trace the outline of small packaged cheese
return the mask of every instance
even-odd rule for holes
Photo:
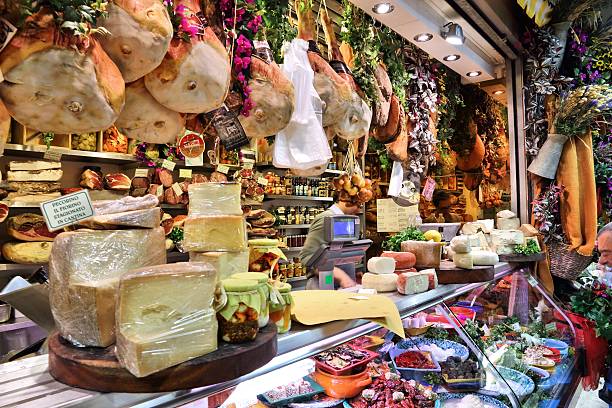
[[[395,272],[396,263],[394,259],[389,257],[373,257],[368,260],[367,265],[368,271],[375,274],[391,274]]]
[[[220,183],[211,182],[207,183],[190,184],[188,188],[189,200],[189,216],[214,215],[242,215],[241,202],[241,185],[237,183]]]
[[[247,249],[246,221],[242,215],[201,215],[199,216],[190,216],[185,220],[184,227],[184,238],[183,247],[188,251],[204,252],[217,251],[239,252]]]
[[[61,233],[55,239],[49,262],[49,293],[51,309],[57,326],[62,337],[78,345],[86,346],[107,347],[115,341],[115,312],[116,290],[120,276],[132,269],[147,266],[166,263],[165,237],[163,228],[158,227],[153,229],[102,231],[83,230]]]
[[[394,274],[380,274],[365,273],[362,278],[362,284],[363,288],[368,289],[374,289],[378,292],[392,292],[396,290],[398,275]]]
[[[116,351],[119,362],[136,377],[143,377],[216,350],[218,326],[213,304],[217,279],[215,270],[206,263],[190,263],[184,262],[132,270],[121,278],[117,304],[117,342]]]
[[[241,273],[248,272],[249,262],[249,251],[242,251],[240,252],[190,252],[189,255],[190,262],[202,262],[210,264],[218,272],[218,276],[220,280],[226,279],[237,273]]]

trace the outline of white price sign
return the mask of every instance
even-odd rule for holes
[[[220,164],[220,165],[217,166],[217,172],[222,173],[227,175],[228,174],[230,170],[229,166]]]
[[[80,221],[88,218],[94,215],[94,210],[87,190],[80,190],[80,191],[52,200],[41,203],[40,207],[49,231],[54,231],[76,223]]]
[[[165,159],[164,159],[162,163],[162,168],[169,169],[167,170],[173,171],[176,165],[176,163],[172,161]]]
[[[148,177],[149,170],[146,168],[139,168],[135,170],[135,174],[134,177]]]
[[[418,205],[409,207],[404,207],[400,206],[393,201],[393,199],[377,199],[377,232],[398,232],[403,230],[409,226],[410,219],[418,215]]]

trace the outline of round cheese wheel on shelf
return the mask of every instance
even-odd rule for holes
[[[367,264],[368,272],[376,274],[390,274],[394,273],[396,266],[396,262],[393,258],[385,257],[373,257],[368,260]]]

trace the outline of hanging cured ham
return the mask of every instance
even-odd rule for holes
[[[252,90],[250,97],[255,105],[247,117],[240,115],[239,120],[248,138],[263,138],[274,135],[286,127],[289,123],[295,107],[295,94],[293,84],[285,76],[278,65],[271,59],[267,60],[254,56],[251,60],[249,86]]]
[[[44,132],[52,132],[62,134],[74,133],[78,134],[100,131],[109,128],[117,118],[124,104],[125,84],[119,70],[93,37],[77,37],[58,30],[52,15],[41,12],[28,18],[23,28],[11,41],[0,55],[0,69],[5,79],[0,85],[0,95],[11,115],[19,122],[29,128]]]
[[[107,29],[112,34],[100,36],[100,43],[109,56],[115,63],[123,75],[125,82],[133,82],[154,70],[162,61],[169,47],[173,34],[172,24],[166,8],[160,0],[115,0],[109,4],[106,17],[100,20],[98,25]]]
[[[377,101],[374,104],[374,112],[372,120],[374,126],[384,126],[387,122],[389,117],[389,113],[392,95],[393,95],[391,81],[383,64],[379,63],[374,73],[375,80],[378,86],[375,87],[377,91],[378,97]]]
[[[169,49],[160,65],[152,72],[145,76],[145,86],[157,101],[166,107],[177,112],[190,113],[200,113],[209,112],[222,106],[229,90],[231,75],[229,58],[228,54],[210,26],[201,28],[199,35],[187,42],[176,37],[172,39]],[[191,24],[196,25],[202,24],[194,14],[201,12],[198,0],[178,0],[176,6],[182,5],[186,7],[186,14]]]
[[[144,80],[140,79],[126,87],[126,102],[124,108],[116,122],[116,126],[127,136],[134,139],[145,142],[150,143],[162,144],[175,142],[179,134],[182,134],[185,123],[183,116],[179,113],[171,110],[158,103],[148,91],[144,85]]]

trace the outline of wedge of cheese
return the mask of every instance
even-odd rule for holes
[[[61,233],[55,239],[49,262],[49,284],[51,309],[58,328],[63,337],[78,345],[105,347],[113,343],[115,338],[115,312],[116,290],[120,276],[132,269],[147,266],[166,263],[164,228],[158,227],[153,229],[105,231],[95,231],[85,230]]]
[[[395,272],[396,265],[396,261],[392,258],[388,257],[373,257],[368,260],[367,265],[368,272],[376,274],[391,274]]]
[[[117,357],[120,363],[135,376],[143,377],[211,352],[217,350],[217,322],[215,312],[212,308],[216,283],[216,272],[207,263],[177,263],[134,270],[123,276],[120,283],[117,307]]]
[[[209,215],[205,216],[191,216],[186,219],[184,225],[184,248],[189,251],[205,252],[216,251],[222,251],[235,252],[242,251],[247,249],[246,223],[242,215]]]
[[[493,230],[491,234],[492,243],[496,253],[501,255],[502,254],[513,254],[515,246],[524,244],[525,240],[525,237],[523,232],[519,230]]]
[[[188,186],[189,202],[189,216],[206,215],[242,215],[241,202],[241,185],[237,183],[211,183],[204,183],[192,184]]]
[[[89,228],[103,230],[125,228],[157,228],[160,224],[160,209],[157,207],[152,208],[104,215],[94,216],[80,222],[79,225]]]
[[[249,262],[249,251],[243,251],[239,252],[190,252],[189,255],[190,262],[202,262],[210,264],[217,272],[220,280],[226,279],[237,273],[241,273],[248,272]]]
[[[21,171],[7,171],[7,181],[24,181],[28,182],[33,181],[45,181],[52,182],[59,181],[63,175],[63,171],[58,169],[54,169],[50,170],[43,170]]]
[[[374,289],[378,292],[392,292],[396,290],[398,275],[394,274],[381,274],[365,273],[362,278],[362,285],[364,289]]]

